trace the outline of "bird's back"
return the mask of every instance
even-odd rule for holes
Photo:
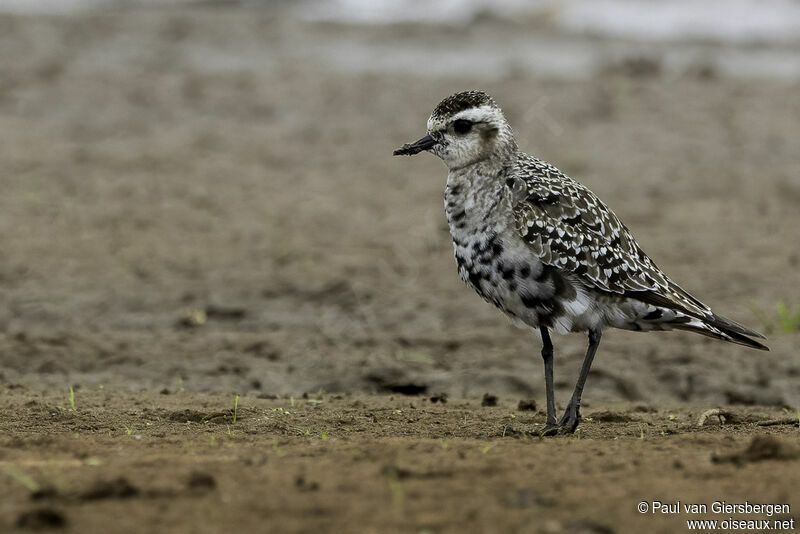
[[[451,173],[446,192],[446,207],[461,277],[487,300],[499,307],[516,322],[534,327],[545,326],[563,331],[580,331],[609,326],[635,330],[685,329],[757,348],[766,348],[750,338],[762,336],[720,316],[668,278],[640,247],[631,233],[615,214],[587,188],[538,158],[519,153],[517,157],[496,176],[463,178],[465,173]]]

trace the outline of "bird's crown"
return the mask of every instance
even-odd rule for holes
[[[455,93],[442,100],[435,108],[432,114],[432,118],[437,119],[441,119],[451,116],[468,109],[484,106],[497,107],[496,103],[486,92],[472,90],[470,91],[464,91]]]

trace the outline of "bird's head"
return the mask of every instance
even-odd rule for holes
[[[502,111],[490,96],[480,91],[466,91],[454,94],[444,99],[436,106],[427,123],[427,135],[394,151],[394,155],[413,155],[423,151],[429,151],[441,158],[450,170],[457,170],[487,160],[503,161],[516,153],[517,148],[513,133]]]

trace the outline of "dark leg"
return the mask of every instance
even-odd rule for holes
[[[589,344],[575,389],[564,415],[558,422],[559,430],[560,433],[572,433],[577,428],[580,418],[579,410],[582,392],[592,364],[593,359],[597,350],[602,334],[600,330],[589,330]]]
[[[547,434],[552,433],[558,429],[555,411],[553,376],[553,346],[550,338],[548,329],[543,326],[540,329],[543,344],[541,354],[544,362],[546,394],[546,405],[547,415],[545,427],[541,430],[542,434]]]

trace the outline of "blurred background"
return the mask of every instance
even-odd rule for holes
[[[686,333],[639,334],[615,331],[605,336],[585,397],[645,402],[662,400],[782,405],[800,404],[800,251],[800,2],[793,0],[672,0],[655,4],[642,0],[505,1],[333,0],[326,1],[0,0],[0,383],[33,387],[108,384],[135,389],[229,391],[267,396],[312,391],[543,397],[540,346],[534,334],[516,329],[459,281],[441,203],[446,170],[435,157],[392,158],[393,149],[424,134],[426,119],[438,100],[458,90],[481,89],[490,92],[505,111],[523,147],[589,186],[630,226],[644,249],[680,284],[724,315],[769,334],[772,353],[760,353]],[[585,338],[573,335],[555,339],[557,395],[568,394],[583,356]]]

